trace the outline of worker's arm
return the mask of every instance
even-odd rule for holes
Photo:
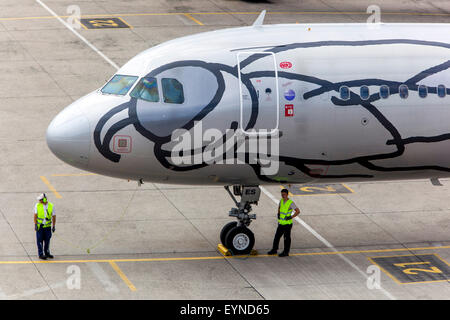
[[[55,215],[52,215],[52,225],[53,223],[52,231],[54,234],[55,231],[56,217]]]
[[[35,212],[34,217],[34,223],[36,226],[37,222],[37,215]]]
[[[293,219],[299,215],[300,214],[300,210],[297,208],[296,207],[294,215],[292,216],[292,220]]]

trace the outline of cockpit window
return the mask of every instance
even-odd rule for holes
[[[183,86],[178,80],[170,78],[163,78],[161,81],[162,85],[164,101],[165,103],[182,104],[184,101],[184,97]]]
[[[137,79],[139,77],[133,76],[119,75],[115,75],[101,90],[102,93],[108,94],[121,95],[125,95],[130,89]]]
[[[140,81],[133,90],[130,95],[135,98],[136,98],[151,102],[158,102],[159,98],[158,87],[156,78],[146,77],[140,80]]]

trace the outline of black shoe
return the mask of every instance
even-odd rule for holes
[[[40,258],[38,259],[46,260],[47,258],[48,257],[42,255],[38,257]]]
[[[284,252],[281,253],[277,256],[281,257],[285,257],[289,256],[289,254]]]
[[[46,256],[44,257],[52,259],[54,258],[54,256],[50,254],[46,254]]]
[[[277,254],[277,250],[271,249],[273,250],[271,250],[268,252],[266,253],[269,255],[276,255]]]

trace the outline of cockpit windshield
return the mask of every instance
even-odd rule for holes
[[[101,92],[106,94],[123,95],[127,94],[127,93],[133,85],[137,79],[139,77],[135,76],[119,75],[115,75],[101,90]]]
[[[182,104],[184,101],[184,97],[183,86],[177,79],[169,78],[163,78],[162,81],[162,85],[164,100],[165,103],[178,104]]]
[[[157,81],[155,78],[147,77],[145,77],[141,79],[141,80],[136,86],[133,90],[130,95],[135,98],[141,99],[152,102],[157,102],[159,101],[159,97]]]

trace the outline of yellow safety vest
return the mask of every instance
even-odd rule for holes
[[[37,206],[37,218],[38,228],[42,225],[44,228],[51,227],[52,222],[52,218],[53,204],[49,202],[48,201],[48,205],[47,210],[44,209],[44,205],[42,203],[38,203]]]
[[[292,224],[292,219],[286,219],[286,218],[291,216],[293,210],[290,207],[293,201],[289,199],[285,203],[283,199],[281,199],[280,204],[280,217],[278,221],[280,225],[287,225]]]

